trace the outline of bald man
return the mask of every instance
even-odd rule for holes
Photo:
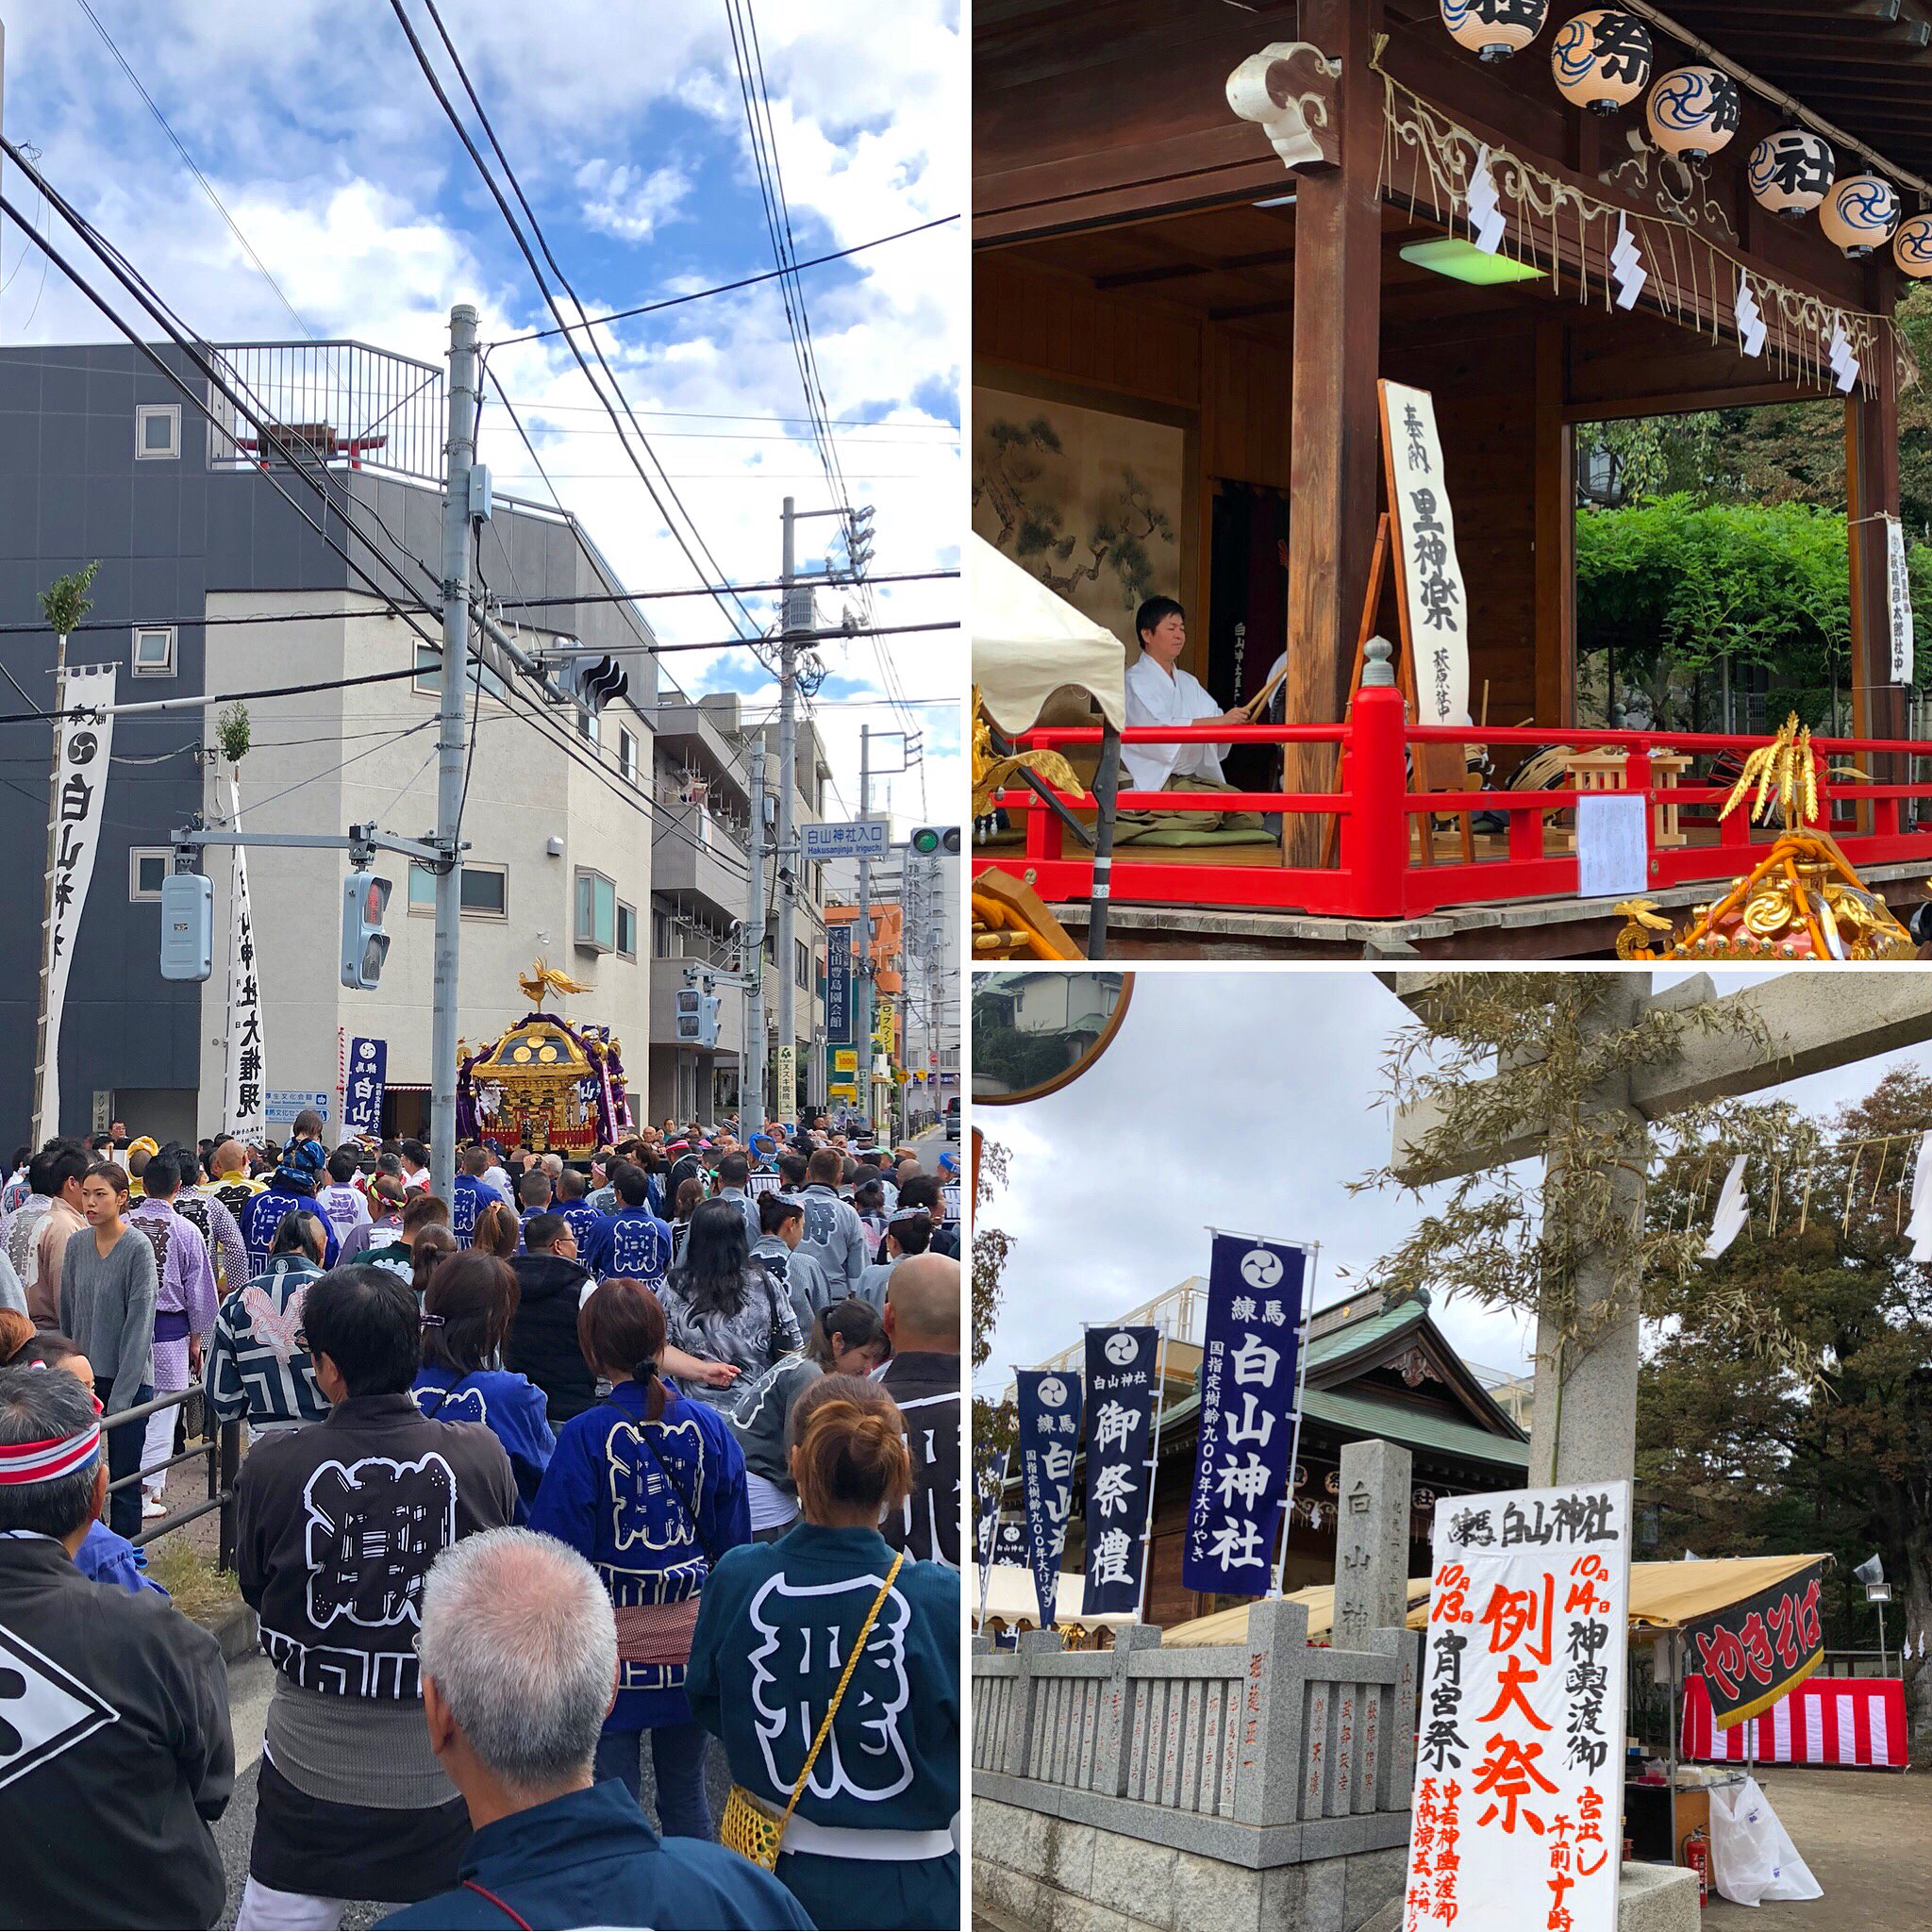
[[[900,1408],[912,1465],[914,1485],[899,1517],[881,1525],[888,1541],[920,1560],[939,1561],[958,1570],[960,1566],[962,1376],[961,1372],[961,1280],[958,1261],[930,1252],[908,1256],[895,1263],[887,1285],[884,1322],[894,1354],[878,1380]]]

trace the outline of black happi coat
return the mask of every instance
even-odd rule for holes
[[[520,1290],[518,1308],[504,1352],[504,1366],[525,1375],[544,1393],[552,1430],[596,1404],[596,1383],[581,1354],[577,1337],[577,1319],[584,1287],[592,1277],[582,1264],[555,1254],[521,1253],[510,1258]]]
[[[226,1809],[235,1782],[225,1667],[216,1640],[153,1591],[138,1594],[86,1579],[50,1538],[0,1537],[0,1927],[212,1926],[225,1907],[223,1865],[208,1825]]]
[[[913,1488],[901,1511],[881,1524],[881,1533],[892,1547],[905,1549],[910,1557],[960,1569],[961,1469],[961,1357],[957,1353],[904,1351],[895,1354],[878,1379],[900,1408],[912,1466]]]
[[[423,1580],[438,1553],[464,1535],[513,1523],[517,1494],[508,1458],[497,1438],[483,1424],[426,1420],[407,1392],[350,1398],[333,1407],[325,1422],[258,1441],[242,1465],[238,1487],[240,1583],[242,1596],[259,1613],[261,1648],[279,1671],[300,1688],[339,1695],[407,1700],[421,1694],[414,1645]]]

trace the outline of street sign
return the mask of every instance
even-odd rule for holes
[[[852,956],[852,928],[847,924],[826,925],[826,1037],[834,1044],[847,1043],[852,1040],[853,992]]]
[[[265,1096],[264,1120],[271,1124],[291,1124],[304,1109],[314,1108],[326,1122],[330,1112],[331,1094],[327,1091],[270,1090]]]
[[[801,825],[801,857],[808,861],[845,858],[885,858],[889,850],[889,822],[881,816],[850,823],[808,823]]]

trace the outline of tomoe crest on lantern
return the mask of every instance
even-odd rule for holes
[[[1548,0],[1441,0],[1441,15],[1446,28],[1458,44],[1478,53],[1485,61],[1502,60],[1537,39],[1548,17]]]
[[[1786,219],[1797,220],[1820,206],[1834,184],[1835,158],[1831,144],[1822,137],[1798,127],[1771,134],[1756,145],[1749,159],[1748,179],[1753,195],[1761,206]]]
[[[1578,13],[1559,29],[1552,48],[1552,70],[1557,88],[1571,102],[1594,113],[1608,114],[1637,99],[1650,80],[1653,63],[1652,42],[1646,25],[1635,16],[1613,7]]]
[[[1894,259],[1902,273],[1915,279],[1932,278],[1932,213],[1921,213],[1908,218],[1898,227],[1893,243]]]
[[[1890,238],[1899,221],[1900,207],[1896,193],[1882,177],[1868,175],[1850,177],[1837,184],[1825,198],[1819,211],[1820,224],[1827,237],[1850,258],[1864,258]]]
[[[1671,71],[1658,80],[1648,100],[1646,117],[1651,139],[1664,152],[1690,160],[1704,160],[1725,146],[1739,130],[1742,101],[1736,82],[1715,68],[1692,65]]]

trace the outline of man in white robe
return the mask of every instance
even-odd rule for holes
[[[1142,654],[1125,675],[1126,723],[1129,728],[1188,724],[1249,722],[1242,707],[1224,710],[1192,675],[1177,667],[1187,642],[1184,608],[1173,599],[1155,596],[1141,606],[1135,622]],[[1224,745],[1210,742],[1123,744],[1121,753],[1128,786],[1135,791],[1229,790],[1220,764]],[[1223,813],[1184,820],[1212,829],[1260,829],[1259,814]],[[1172,815],[1122,814],[1124,824],[1174,824]]]

